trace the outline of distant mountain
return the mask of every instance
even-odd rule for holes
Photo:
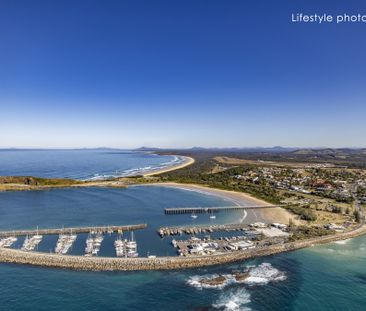
[[[321,149],[299,149],[293,152],[293,154],[302,155],[318,155],[333,156],[337,156],[351,154],[356,154],[365,153],[366,149],[362,148],[339,148],[335,149],[329,148],[325,148]]]
[[[191,148],[166,148],[146,147],[144,146],[133,150],[138,151],[181,151],[190,152],[188,151],[197,152],[252,152],[291,152],[299,149],[298,148],[286,147],[277,146],[273,147],[208,147],[210,148],[196,146]]]
[[[163,149],[162,149],[154,147],[146,147],[145,146],[135,149],[132,150],[134,151],[154,151],[165,150]]]

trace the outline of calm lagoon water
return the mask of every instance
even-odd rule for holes
[[[181,215],[164,215],[164,208],[188,206],[218,206],[233,205],[231,201],[215,196],[174,188],[151,186],[136,186],[126,188],[95,188],[57,189],[45,191],[31,191],[9,192],[0,193],[0,230],[24,229],[44,228],[55,228],[85,226],[125,225],[145,223],[149,225],[147,229],[135,231],[135,237],[138,241],[140,255],[146,256],[148,252],[158,255],[175,255],[176,251],[170,244],[172,237],[161,240],[157,233],[157,229],[162,226],[185,224],[221,223],[235,222],[243,216],[243,211],[232,213],[219,213],[214,221],[207,215],[199,215],[197,219],[191,218],[189,214]],[[117,238],[115,234],[111,236],[107,235],[103,243],[100,255],[109,256],[114,255],[113,241]],[[83,254],[87,234],[80,234],[73,247],[72,254]],[[48,236],[40,245],[39,250],[48,252],[54,248],[57,237]],[[20,246],[22,242],[21,238],[15,246]],[[125,237],[129,238],[130,234],[126,232]]]

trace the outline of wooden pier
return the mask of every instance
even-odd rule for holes
[[[195,207],[173,208],[165,208],[164,213],[168,215],[177,214],[185,214],[210,213],[216,213],[222,211],[242,210],[245,209],[254,209],[271,208],[282,207],[285,205],[270,205],[248,206],[243,206],[237,205],[239,206],[233,206],[211,207]]]
[[[68,233],[89,233],[90,231],[101,232],[111,232],[130,231],[144,229],[147,227],[147,224],[138,224],[136,225],[110,226],[99,226],[79,227],[57,228],[46,229],[24,230],[0,231],[0,237],[16,236],[33,235],[39,234],[40,235],[50,235]]]

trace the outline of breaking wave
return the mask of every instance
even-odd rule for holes
[[[198,288],[198,289],[209,288],[221,289],[227,286],[227,285],[235,283],[235,279],[233,275],[228,274],[226,275],[222,275],[225,279],[221,284],[215,285],[204,283],[202,283],[202,280],[212,280],[221,276],[217,274],[211,274],[213,275],[194,276],[190,277],[187,281],[187,282],[190,286]]]
[[[351,242],[351,239],[347,239],[345,240],[335,241],[334,243],[336,244],[343,245],[347,244],[350,240]]]
[[[245,284],[249,286],[258,285],[264,285],[270,282],[283,281],[287,278],[285,273],[275,268],[269,263],[262,263],[261,265],[249,267],[240,273],[247,272],[248,276],[239,280],[237,280],[235,273],[229,274],[223,274],[221,275],[215,274],[198,276],[198,275],[190,277],[187,281],[188,285],[195,287],[199,289],[207,288],[211,288],[222,289],[231,284]],[[220,277],[222,278],[217,282],[209,282],[216,280]]]
[[[248,311],[252,309],[249,309],[251,308],[244,306],[251,302],[250,298],[250,294],[243,288],[241,288],[229,292],[221,294],[217,301],[212,305],[215,308],[220,310],[231,311],[237,311],[241,310],[244,311]]]
[[[275,268],[269,263],[263,263],[260,265],[250,270],[249,276],[245,281],[245,283],[250,285],[255,284],[266,284],[270,282],[277,281],[282,281],[286,279],[287,278],[284,272],[281,271]]]
[[[129,169],[124,170],[120,171],[118,170],[114,172],[102,174],[94,174],[94,175],[90,177],[85,179],[87,181],[99,181],[113,178],[133,176],[147,174],[145,173],[150,173],[175,166],[180,164],[184,162],[186,158],[179,156],[175,156],[172,160],[158,164],[158,165],[151,166],[151,165],[147,166]]]

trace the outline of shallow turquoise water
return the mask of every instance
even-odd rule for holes
[[[360,237],[341,244],[333,243],[295,252],[262,258],[230,265],[181,271],[151,272],[79,272],[18,265],[0,264],[0,310],[214,310],[366,310],[366,237]],[[136,232],[138,243],[144,251],[155,246],[157,252],[163,253],[169,243],[160,240],[155,233],[155,226],[168,223],[188,223],[192,221],[189,215],[178,218],[162,215],[162,209],[166,207],[199,205],[230,204],[221,198],[177,189],[157,187],[133,187],[128,189],[61,189],[42,192],[18,192],[0,193],[0,229],[32,227],[42,224],[46,226],[103,224],[137,223],[143,220],[149,223],[152,231],[144,238],[143,232]],[[233,270],[242,269],[249,265],[257,268],[260,278],[244,284],[232,283],[220,289],[202,289],[194,287],[190,281],[197,277],[219,273],[231,274]],[[227,213],[217,218],[218,222],[232,221],[238,215]],[[275,280],[272,274],[276,269],[285,276],[279,280]],[[260,264],[271,263],[267,270]],[[202,222],[209,221],[206,219],[197,219]]]

